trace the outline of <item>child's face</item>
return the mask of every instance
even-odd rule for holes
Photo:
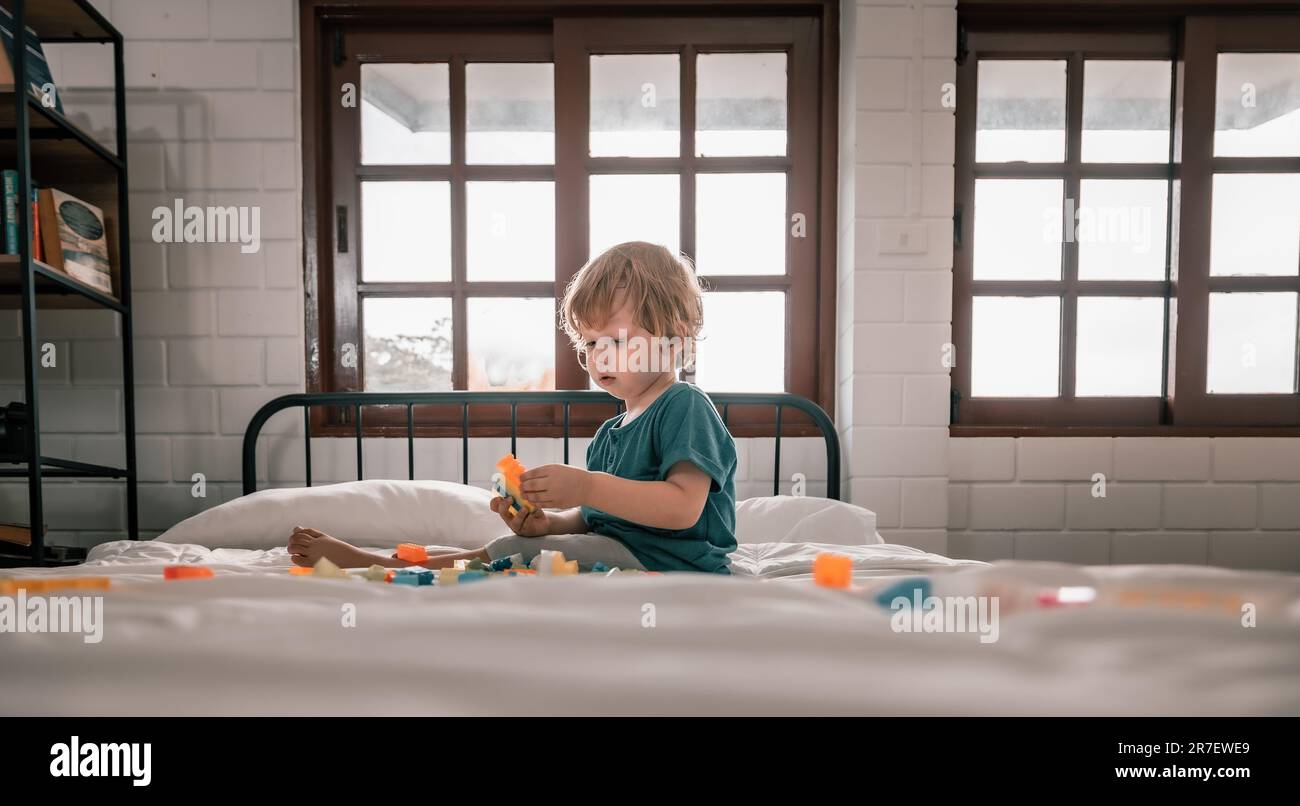
[[[587,372],[598,387],[623,400],[638,397],[666,374],[674,375],[677,350],[673,346],[674,340],[659,338],[648,332],[637,323],[635,314],[621,292],[614,299],[616,308],[600,329],[580,329],[586,349]]]

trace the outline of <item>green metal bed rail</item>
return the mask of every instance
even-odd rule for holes
[[[354,413],[357,480],[363,479],[363,435],[361,409],[368,406],[405,406],[408,449],[408,478],[414,480],[414,405],[461,406],[462,482],[469,483],[469,405],[510,405],[511,453],[516,452],[518,407],[521,403],[563,406],[562,438],[565,464],[569,460],[570,412],[573,405],[615,405],[622,412],[622,402],[603,391],[559,390],[529,392],[373,392],[297,393],[280,396],[268,402],[255,413],[244,434],[242,454],[243,494],[249,494],[257,490],[256,457],[257,439],[265,423],[281,410],[303,408],[306,486],[312,486],[310,408],[316,406],[352,408]],[[834,424],[824,410],[811,401],[797,395],[769,393],[714,393],[709,395],[726,424],[731,406],[762,406],[775,408],[773,495],[779,493],[780,475],[782,410],[789,408],[806,413],[820,430],[826,449],[827,497],[838,500],[840,496],[840,446]]]

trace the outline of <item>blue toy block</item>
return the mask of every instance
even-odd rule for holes
[[[434,572],[431,570],[424,570],[415,574],[419,586],[430,586],[434,584]]]
[[[482,580],[488,578],[488,573],[480,570],[468,570],[461,573],[458,578],[458,583],[461,584]]]
[[[875,600],[880,606],[889,609],[894,599],[904,596],[910,603],[918,590],[923,602],[931,594],[931,583],[928,577],[911,577],[900,581],[886,587],[876,594]]]
[[[493,561],[490,566],[491,570],[495,572],[499,572],[504,571],[513,567],[513,561],[511,557],[504,557]]]
[[[419,579],[417,574],[410,573],[406,574],[399,573],[394,575],[392,580],[392,584],[412,585],[412,586],[419,585]]]
[[[605,573],[610,569],[602,562],[598,561],[591,566],[590,571],[592,573]]]

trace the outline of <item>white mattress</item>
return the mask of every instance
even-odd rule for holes
[[[256,551],[121,541],[98,547],[86,565],[70,569],[16,569],[14,575],[112,575],[116,584],[105,594],[104,639],[89,645],[78,635],[0,634],[0,715],[305,714],[1300,714],[1300,576],[1180,566],[1078,567],[1047,563],[1000,563],[992,567],[891,545],[820,547],[814,544],[759,544],[740,547],[733,578],[699,575],[502,579],[449,588],[418,588],[287,575],[285,550]],[[1252,629],[1223,614],[1166,608],[1104,607],[1036,610],[1002,615],[998,642],[981,644],[976,635],[894,633],[888,611],[860,597],[816,587],[807,578],[811,558],[823,548],[853,555],[858,578],[920,573],[958,581],[1007,572],[1048,581],[1088,579],[1100,586],[1181,586],[1246,594],[1271,603]],[[173,582],[159,579],[163,564],[200,561],[217,571],[215,579]],[[356,627],[341,626],[343,604],[356,605]],[[646,604],[654,605],[654,627],[643,626]]]

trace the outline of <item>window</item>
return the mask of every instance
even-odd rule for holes
[[[823,41],[834,18],[765,16],[714,18],[555,18],[431,25],[428,11],[418,19],[333,20],[325,12],[309,43],[315,50],[303,108],[325,122],[303,149],[315,186],[306,220],[318,224],[309,237],[308,340],[320,346],[308,372],[308,389],[386,391],[584,389],[590,385],[557,321],[557,301],[574,272],[605,247],[630,239],[658,241],[691,257],[706,286],[704,334],[691,378],[707,391],[791,391],[832,407],[834,276],[834,66],[823,62]],[[521,433],[548,433],[554,407],[520,407]],[[457,412],[416,412],[424,434],[438,434],[437,425],[460,423]],[[366,427],[405,426],[405,412],[366,411]],[[314,432],[348,422],[345,412],[314,422]],[[338,100],[348,85],[356,89],[354,107]],[[762,434],[762,420],[738,418]]]
[[[1105,34],[1096,29],[1037,31],[984,28],[968,31],[958,69],[955,246],[953,433],[1172,433],[1175,428],[1213,434],[1246,427],[1300,427],[1300,389],[1297,385],[1297,306],[1300,302],[1300,18],[1190,18],[1173,27]]]

